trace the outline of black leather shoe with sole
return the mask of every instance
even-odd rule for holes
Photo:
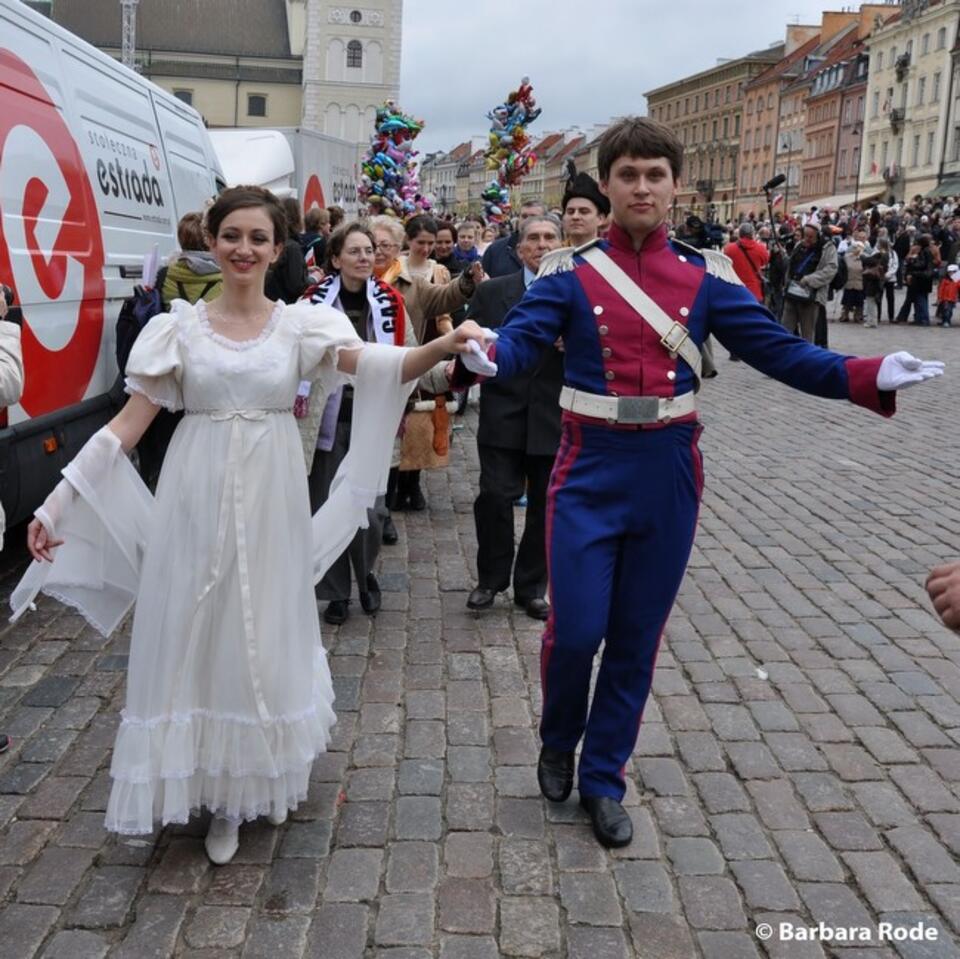
[[[523,608],[528,616],[533,619],[542,621],[546,621],[549,616],[550,607],[545,599],[537,597],[529,600],[515,600],[516,605]]]
[[[382,543],[385,545],[395,545],[398,541],[398,533],[392,518],[388,515],[384,520],[382,531]]]
[[[473,610],[484,610],[493,606],[496,596],[497,591],[479,586],[470,593],[466,603],[467,608]]]
[[[361,606],[364,612],[368,614],[374,614],[381,608],[382,596],[380,586],[374,574],[369,573],[366,578],[365,589],[359,593],[359,597]]]
[[[342,624],[347,620],[349,613],[349,600],[334,600],[329,602],[323,614],[325,622],[332,625],[338,625]]]
[[[569,796],[572,790],[575,764],[575,753],[558,750],[543,746],[538,760],[537,773],[538,782],[542,794],[551,802],[564,802]]]
[[[590,816],[594,833],[598,841],[606,847],[616,848],[626,846],[632,841],[633,835],[632,821],[620,802],[610,797],[581,795],[580,803]]]

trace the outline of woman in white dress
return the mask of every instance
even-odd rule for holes
[[[128,834],[151,832],[156,823],[181,823],[202,807],[214,813],[205,846],[214,863],[228,862],[237,850],[239,822],[266,814],[277,824],[306,796],[312,760],[326,748],[334,721],[332,684],[321,642],[313,585],[363,522],[378,490],[368,488],[374,475],[382,491],[397,426],[412,382],[451,352],[462,352],[480,329],[451,334],[414,350],[361,342],[345,315],[327,306],[273,303],[263,295],[265,271],[282,249],[286,221],[275,197],[260,188],[240,187],[224,192],[208,213],[209,244],[223,271],[223,294],[209,304],[175,301],[171,312],[151,319],[134,345],[126,368],[129,400],[121,412],[81,450],[29,527],[28,545],[36,560],[11,601],[21,612],[40,588],[76,606],[105,634],[113,630],[135,600],[126,704],[111,763],[113,785],[106,816],[107,829]],[[300,380],[320,380],[326,394],[354,375],[358,399],[354,419],[356,435],[326,504],[311,521],[301,443],[292,410]],[[161,408],[185,410],[167,453],[154,501],[125,458]]]

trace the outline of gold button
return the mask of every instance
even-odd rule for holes
[[[609,382],[609,380],[613,380],[615,377],[615,373],[611,370],[609,370],[605,372],[605,377]]]
[[[668,380],[672,381],[676,379],[676,372],[671,370],[672,371],[668,371],[667,376]]]
[[[683,255],[679,255],[677,259],[681,262],[687,262],[687,258]]]
[[[686,317],[689,315],[689,309],[685,307],[681,307],[679,311],[681,316]]]
[[[602,351],[602,355],[604,358],[608,358],[612,356],[612,348],[604,348]]]
[[[599,334],[602,336],[606,336],[609,331],[607,325],[601,325],[598,329]]]
[[[610,396],[617,397],[619,394],[615,391],[612,390],[608,392]]]
[[[593,309],[594,314],[597,316],[603,315],[604,309],[601,305],[596,305]]]

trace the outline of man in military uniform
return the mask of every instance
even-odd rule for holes
[[[564,193],[561,206],[564,238],[568,246],[580,246],[598,237],[610,211],[609,200],[601,193],[595,180],[587,174],[580,172],[571,176]]]
[[[764,373],[798,389],[827,398],[846,399],[888,417],[894,413],[896,389],[940,374],[943,364],[925,363],[904,353],[870,359],[847,357],[820,349],[787,332],[743,286],[724,254],[668,241],[665,224],[680,177],[683,148],[670,129],[648,118],[626,118],[607,129],[599,146],[600,189],[611,201],[613,222],[607,240],[545,255],[537,278],[508,317],[489,353],[503,378],[536,364],[544,346],[562,336],[565,347],[562,438],[548,492],[547,527],[551,606],[541,651],[543,702],[538,778],[543,794],[551,801],[565,801],[573,786],[576,747],[583,739],[578,772],[580,801],[590,816],[597,839],[606,846],[625,846],[632,838],[632,823],[620,802],[625,791],[624,770],[635,744],[661,637],[692,548],[703,479],[695,396],[701,370],[699,346],[711,332],[733,353]],[[463,371],[494,373],[485,355],[457,362],[453,380],[470,381]],[[604,647],[592,703],[589,695],[592,662],[603,641]]]

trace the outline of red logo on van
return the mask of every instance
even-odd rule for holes
[[[312,174],[309,178],[306,186],[302,205],[304,210],[307,211],[313,206],[318,206],[325,209],[326,204],[323,189],[317,174]]]
[[[45,212],[51,188],[37,177],[28,178],[21,198],[14,198],[14,208],[6,210],[8,217],[22,217],[27,249],[38,287],[49,301],[58,301],[65,292],[69,259],[75,260],[82,268],[82,291],[66,291],[81,300],[73,333],[62,349],[48,350],[30,327],[30,304],[25,306],[22,339],[26,383],[21,403],[28,415],[35,416],[81,401],[97,364],[103,330],[105,286],[103,278],[104,252],[94,195],[78,148],[58,110],[28,65],[9,51],[0,49],[0,89],[3,93],[4,108],[0,113],[0,163],[9,133],[16,127],[27,127],[43,140],[56,162],[68,192],[56,237],[48,257],[37,238],[37,223],[52,214]],[[8,242],[0,224],[0,277],[17,281]]]

